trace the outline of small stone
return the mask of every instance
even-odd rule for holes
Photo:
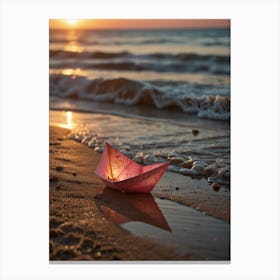
[[[78,174],[75,172],[73,172],[72,175],[75,176]]]
[[[199,134],[199,130],[195,129],[192,129],[192,133],[195,137],[196,136]]]
[[[180,164],[184,162],[184,158],[180,157],[174,157],[170,159],[171,163],[176,165]]]
[[[58,166],[54,169],[56,169],[56,171],[60,172],[64,170],[65,169],[61,166]]]
[[[51,182],[57,182],[58,180],[59,179],[55,176],[51,176],[49,180]]]
[[[189,176],[198,175],[198,171],[193,169],[181,168],[179,172],[184,175],[187,176]]]
[[[227,168],[222,168],[220,169],[219,169],[218,173],[218,177],[224,180],[229,180],[230,178],[230,174],[229,170],[225,169]]]
[[[131,149],[132,148],[128,145],[123,148],[127,151],[130,151]]]
[[[198,173],[203,173],[204,168],[202,164],[197,162],[195,162],[191,169],[192,170],[197,172]]]
[[[101,252],[99,250],[96,254],[97,257],[101,257]]]
[[[63,185],[59,183],[56,185],[56,189],[58,190],[62,188],[60,187],[63,187]]]
[[[215,191],[219,191],[220,189],[221,188],[219,183],[215,182],[211,184],[212,189]]]
[[[193,161],[194,160],[190,159],[189,160],[184,162],[183,164],[182,162],[182,166],[186,168],[191,169],[193,165]]]
[[[93,149],[97,152],[102,153],[103,152],[103,148],[101,147],[96,147]]]
[[[215,166],[211,165],[209,166],[207,166],[204,170],[204,171],[207,175],[211,175],[215,173],[216,173],[217,169]]]

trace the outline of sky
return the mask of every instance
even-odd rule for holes
[[[69,28],[98,29],[171,29],[180,28],[184,29],[191,28],[224,28],[230,26],[230,20],[226,19],[95,19],[97,20],[89,19],[50,19],[50,29]]]

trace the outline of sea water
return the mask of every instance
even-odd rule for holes
[[[51,123],[62,117],[61,123],[72,130],[70,137],[87,145],[100,152],[105,142],[109,142],[128,156],[144,165],[167,160],[171,162],[169,170],[198,179],[204,177],[208,179],[209,183],[217,182],[226,188],[230,187],[230,33],[228,29],[158,30],[50,30],[50,97]]]

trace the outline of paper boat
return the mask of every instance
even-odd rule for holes
[[[144,166],[138,164],[124,155],[120,152],[113,148],[110,144],[106,143],[104,151],[95,172],[103,181],[110,188],[125,192],[131,192],[150,193],[163,174],[166,170],[169,164],[169,162]]]

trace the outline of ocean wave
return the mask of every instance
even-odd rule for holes
[[[189,72],[193,73],[204,72],[221,75],[228,75],[230,70],[227,56],[217,56],[190,54],[181,53],[176,55],[160,53],[156,53],[144,55],[134,55],[128,52],[115,52],[117,53],[95,52],[90,53],[88,52],[74,52],[53,50],[49,53],[51,58],[50,65],[51,68],[69,68],[94,69],[130,71],[145,71],[168,72],[180,73]],[[58,61],[52,58],[60,59]]]
[[[134,54],[126,51],[118,52],[108,52],[98,51],[90,52],[86,51],[80,52],[75,52],[58,49],[53,49],[55,50],[50,50],[50,58],[57,58],[61,59],[65,58],[86,59],[99,59],[126,58],[136,58],[141,59],[139,58],[150,59],[166,59],[170,60],[193,61],[209,61],[219,63],[225,63],[229,64],[230,60],[230,57],[226,55],[204,55],[192,53],[180,53],[176,54],[164,53],[160,53],[138,54]]]
[[[202,64],[200,63],[189,64],[179,63],[163,63],[141,62],[129,61],[123,60],[125,61],[116,61],[96,63],[94,62],[86,62],[78,61],[80,62],[72,61],[66,61],[58,63],[56,62],[50,62],[50,68],[52,69],[75,68],[96,70],[123,71],[150,71],[164,73],[209,73],[219,75],[228,75],[230,70],[228,66],[224,66],[214,65],[207,63]]]
[[[120,52],[104,52],[100,51],[92,52],[75,52],[60,50],[50,50],[50,68],[70,68],[93,69],[132,71],[145,71],[168,72],[173,72],[177,73],[190,72],[194,73],[199,72],[207,72],[215,74],[228,75],[230,71],[229,62],[229,56],[205,55],[201,55],[190,53],[169,54],[165,53],[135,54],[126,51]]]
[[[134,39],[136,38],[130,39],[129,38],[123,39],[115,39],[111,38],[110,40],[108,39],[102,38],[98,40],[91,38],[85,38],[79,37],[81,38],[75,38],[76,43],[82,44],[86,46],[89,45],[99,45],[103,46],[110,45],[145,45],[166,44],[182,44],[182,39],[176,38],[178,39],[172,38],[156,38],[146,39],[139,37],[141,38]],[[52,44],[67,44],[71,42],[72,41],[67,38],[63,38],[55,37],[54,38],[50,38],[49,42]]]
[[[132,80],[123,78],[109,79],[99,79],[91,80],[84,77],[58,74],[52,74],[50,77],[50,95],[81,100],[85,100],[116,103],[127,105],[137,105],[142,104],[160,109],[176,109],[186,113],[194,114],[201,118],[205,118],[219,120],[229,120],[230,116],[230,99],[228,96],[212,95],[194,96],[174,95],[159,88],[151,83]]]
[[[102,51],[90,52],[85,51],[83,52],[78,52],[68,51],[57,49],[59,50],[50,50],[50,58],[57,58],[61,59],[66,58],[85,59],[93,58],[94,59],[109,59],[123,57],[127,57],[131,55],[129,52],[103,52]]]

